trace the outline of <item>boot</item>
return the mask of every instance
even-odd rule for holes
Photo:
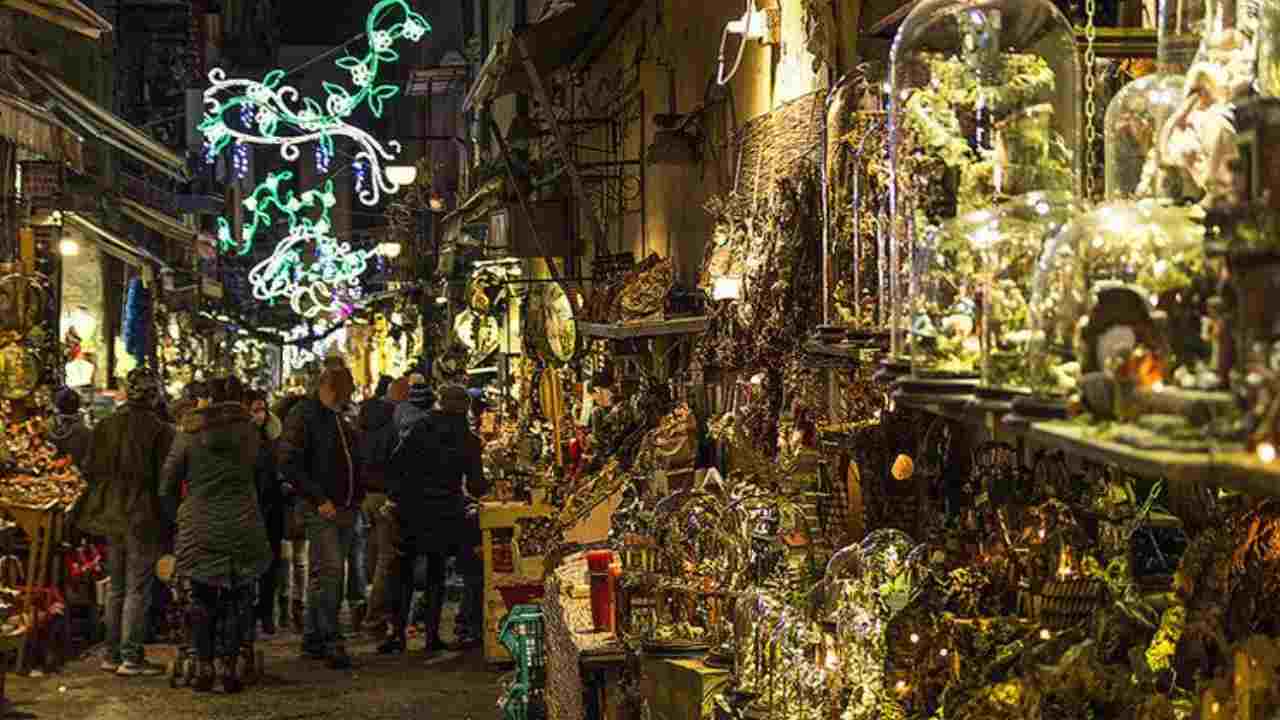
[[[191,685],[192,689],[198,692],[210,692],[213,688],[215,680],[215,672],[214,663],[210,660],[199,660],[197,664],[196,676]]]
[[[261,668],[257,667],[255,650],[252,645],[244,645],[241,650],[241,677],[243,685],[252,685],[256,683],[259,678]]]
[[[357,635],[362,632],[367,614],[367,606],[363,604],[354,607],[351,612],[352,628],[353,635]]]
[[[243,690],[243,683],[240,675],[238,669],[239,664],[236,657],[223,658],[222,667],[222,684],[224,692],[228,694],[232,694],[237,693]]]

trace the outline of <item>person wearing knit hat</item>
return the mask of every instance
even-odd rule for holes
[[[434,390],[427,382],[423,375],[416,373],[410,376],[410,386],[407,401],[398,405],[395,412],[395,423],[401,437],[405,437],[415,424],[426,418],[435,405],[436,397]]]
[[[62,455],[69,455],[76,467],[83,469],[88,456],[92,435],[81,414],[81,398],[76,391],[68,387],[64,387],[54,394],[53,402],[55,411],[53,422],[47,437]]]
[[[161,393],[159,379],[148,368],[138,368],[128,374],[126,403],[94,427],[85,476],[89,487],[76,511],[75,525],[85,533],[110,538],[111,587],[107,608],[108,650],[100,668],[121,676],[152,676],[164,673],[164,667],[146,661],[144,645],[154,569],[171,531],[159,495],[161,461],[168,455],[175,436],[174,428],[163,421],[156,409]]]
[[[467,416],[471,400],[464,387],[450,385],[441,390],[441,409],[433,410],[402,433],[402,440],[388,469],[387,486],[398,510],[401,534],[400,555],[400,586],[392,598],[394,631],[378,649],[382,653],[401,653],[406,651],[409,608],[414,590],[414,570],[418,556],[425,555],[427,560],[426,640],[428,653],[446,649],[439,635],[444,598],[445,556],[458,552],[461,544],[472,545],[478,542],[470,532],[475,519],[468,516],[471,499],[483,496],[489,490],[482,466],[482,447],[479,439],[471,432]],[[459,625],[472,632],[473,611],[468,607],[459,620]],[[464,580],[472,573],[463,571]],[[477,524],[474,535],[480,535]]]

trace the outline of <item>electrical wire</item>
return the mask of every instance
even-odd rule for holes
[[[745,0],[745,6],[743,18],[746,25],[743,30],[743,35],[734,64],[727,77],[724,75],[725,55],[725,47],[729,33],[728,23],[722,32],[717,68],[717,84],[723,86],[732,80],[738,71],[742,62],[750,28],[752,6],[753,0]]]

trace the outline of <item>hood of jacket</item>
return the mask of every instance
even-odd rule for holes
[[[252,429],[251,418],[240,403],[228,402],[214,404],[207,407],[190,411],[180,420],[180,430],[193,436],[192,441],[194,445],[205,447],[214,451],[233,451],[238,453],[243,450],[244,435],[246,428]]]
[[[401,435],[407,434],[410,429],[419,421],[429,416],[431,411],[423,409],[408,402],[397,404],[394,411],[394,420]]]

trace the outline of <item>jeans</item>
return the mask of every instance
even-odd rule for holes
[[[282,557],[287,558],[283,563],[282,574],[280,585],[282,602],[287,604],[289,600],[300,606],[305,605],[308,571],[308,543],[304,540],[285,540],[282,545]]]
[[[305,515],[305,529],[308,545],[309,572],[304,630],[304,648],[316,651],[330,651],[339,644],[339,615],[344,578],[344,560],[350,555],[355,533],[355,527],[341,527],[333,521],[322,518],[314,507],[307,507]]]
[[[483,637],[483,563],[474,546],[465,544],[458,547],[456,556],[457,570],[464,583],[462,598],[456,621],[456,633],[460,636],[467,635],[474,638]]]
[[[377,622],[389,618],[392,601],[389,594],[397,592],[398,586],[399,558],[397,554],[397,548],[399,544],[399,525],[394,513],[384,514],[379,511],[386,501],[386,495],[376,494],[368,497],[364,506],[366,514],[371,521],[373,545],[377,547],[374,556],[374,574],[368,606],[368,617]]]
[[[140,662],[145,659],[146,626],[156,562],[162,554],[162,548],[158,545],[131,536],[111,539],[109,548],[108,561],[110,580],[110,592],[107,605],[108,640],[109,656],[112,661]]]
[[[268,540],[272,551],[272,563],[259,580],[257,599],[256,616],[258,620],[274,622],[275,616],[277,587],[280,580],[283,566],[282,557],[282,546],[284,526],[283,508],[268,508],[265,514],[267,521]]]
[[[240,656],[242,649],[252,645],[254,624],[253,613],[254,594],[252,585],[244,585],[231,589],[192,582],[192,591],[194,602],[190,617],[195,649],[199,660],[210,661],[216,657],[233,658]]]
[[[345,584],[345,593],[349,608],[366,605],[368,598],[368,554],[369,522],[363,511],[357,511],[351,544],[346,557],[347,562]]]
[[[409,538],[400,544],[399,565],[399,585],[392,594],[393,633],[404,643],[410,616],[415,586],[415,567],[419,556],[426,555],[426,580],[425,589],[427,602],[425,624],[425,634],[428,645],[439,639],[441,620],[445,597],[446,555],[436,552],[420,553],[414,540]]]

